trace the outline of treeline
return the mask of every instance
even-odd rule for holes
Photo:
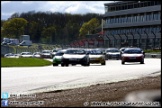
[[[95,18],[99,20],[101,24],[102,15],[100,14],[89,13],[87,14],[82,15],[80,14],[59,13],[45,12],[40,12],[30,11],[30,12],[18,14],[18,13],[13,14],[9,20],[15,18],[24,18],[27,22],[26,27],[25,25],[23,33],[26,34],[30,35],[31,37],[32,42],[36,43],[40,43],[57,44],[68,44],[73,41],[78,39],[82,37],[79,36],[79,31],[83,24],[89,21],[93,18]],[[3,27],[3,23],[1,26]],[[18,34],[16,35],[20,35],[22,34]],[[3,34],[4,36],[6,35],[4,34]],[[2,21],[1,22],[2,24]]]

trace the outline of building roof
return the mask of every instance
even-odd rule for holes
[[[117,1],[115,2],[115,1],[110,3],[106,3],[103,5],[107,6],[111,6],[115,5],[116,6],[118,4],[120,4],[118,5],[127,3],[136,2],[140,2],[138,1]]]

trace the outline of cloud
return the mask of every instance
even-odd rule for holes
[[[48,12],[46,11],[55,12],[65,13],[78,14],[95,13],[104,14],[104,3],[108,3],[113,1],[1,1],[1,19],[5,19],[5,20],[10,17],[11,17],[12,14],[17,13],[21,13],[19,14],[26,12],[32,11],[39,12],[37,11]]]

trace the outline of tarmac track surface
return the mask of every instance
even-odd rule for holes
[[[70,89],[75,88],[84,87],[92,85],[109,83],[121,81],[124,81],[132,79],[137,79],[142,77],[149,76],[157,74],[161,74],[161,59],[152,59],[146,58],[145,60],[145,64],[141,64],[137,62],[131,63],[125,63],[125,65],[121,65],[121,61],[119,60],[110,60],[106,61],[106,65],[104,66],[99,65],[101,64],[92,64],[88,67],[85,67],[80,65],[65,67],[58,66],[58,67],[49,66],[39,67],[23,67],[1,68],[1,85],[1,92],[16,93],[32,93],[45,92],[58,90],[65,89]]]

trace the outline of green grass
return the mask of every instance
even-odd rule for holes
[[[145,50],[145,53],[161,53],[161,50],[159,49],[153,49],[155,50],[148,49],[150,50]]]
[[[1,67],[26,67],[41,66],[45,66],[50,65],[53,63],[51,62],[43,59],[37,58],[1,58]]]

